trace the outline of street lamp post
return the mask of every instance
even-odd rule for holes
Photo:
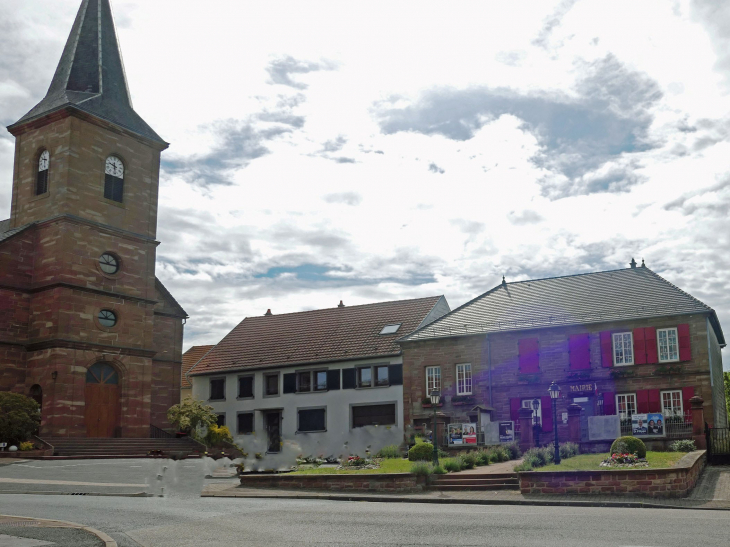
[[[552,401],[553,415],[554,441],[554,462],[557,466],[561,462],[559,450],[558,429],[557,414],[557,401],[560,395],[560,389],[554,380],[549,388],[549,393]]]
[[[440,390],[433,390],[430,394],[431,403],[434,409],[433,422],[433,463],[435,467],[439,465],[438,457],[437,434],[437,421],[436,412],[437,406],[440,401]]]

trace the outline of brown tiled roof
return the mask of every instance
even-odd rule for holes
[[[182,373],[181,388],[190,388],[192,387],[190,383],[187,379],[186,375],[191,368],[215,346],[213,345],[204,345],[200,346],[193,346],[183,354]]]
[[[443,296],[332,308],[294,313],[246,318],[237,326],[211,351],[198,364],[190,375],[199,375],[225,371],[351,359],[365,357],[395,356],[401,354],[401,349],[395,340],[419,327]],[[401,322],[401,326],[395,334],[379,335],[384,326]]]

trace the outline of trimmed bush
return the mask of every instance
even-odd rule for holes
[[[433,445],[430,443],[418,443],[409,450],[408,457],[410,461],[431,461],[433,458]]]
[[[390,445],[384,447],[380,449],[376,455],[377,458],[394,459],[401,458],[401,453],[400,449],[398,445]]]
[[[490,464],[489,455],[490,457],[489,451],[485,450],[480,450],[476,452],[477,466],[485,466]]]
[[[518,444],[514,442],[502,446],[508,451],[511,460],[520,458],[522,454]]]
[[[683,440],[678,440],[671,443],[670,448],[672,451],[679,452],[691,452],[697,450],[694,440],[688,439]]]
[[[442,466],[438,465],[433,468],[433,474],[439,475],[446,474],[447,472]]]
[[[477,459],[476,455],[472,453],[468,453],[466,454],[462,454],[460,457],[463,469],[471,469],[475,467]]]
[[[560,454],[561,459],[566,459],[575,456],[579,454],[579,446],[577,443],[568,442],[560,444],[559,448]]]
[[[424,462],[418,462],[411,465],[411,473],[418,476],[430,476],[433,472],[434,468],[433,468],[432,464]]]
[[[619,453],[624,453],[637,454],[639,458],[646,458],[646,447],[642,440],[632,436],[624,436],[616,439],[611,445],[610,454]]]
[[[456,472],[461,471],[462,467],[460,458],[447,458],[441,462],[444,469],[449,472]]]

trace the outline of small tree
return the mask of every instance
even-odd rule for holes
[[[182,402],[171,407],[167,413],[167,418],[170,423],[176,427],[179,431],[191,433],[195,431],[198,427],[208,428],[217,423],[217,416],[212,406],[204,405],[201,401],[190,398],[186,398]]]
[[[40,409],[38,403],[34,400],[21,394],[8,392],[0,392],[0,441],[14,444],[18,444],[27,439],[36,432],[40,424],[41,418]]]

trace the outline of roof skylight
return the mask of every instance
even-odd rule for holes
[[[381,330],[379,334],[382,335],[393,334],[397,332],[401,325],[401,323],[397,324],[391,324],[387,325]]]

